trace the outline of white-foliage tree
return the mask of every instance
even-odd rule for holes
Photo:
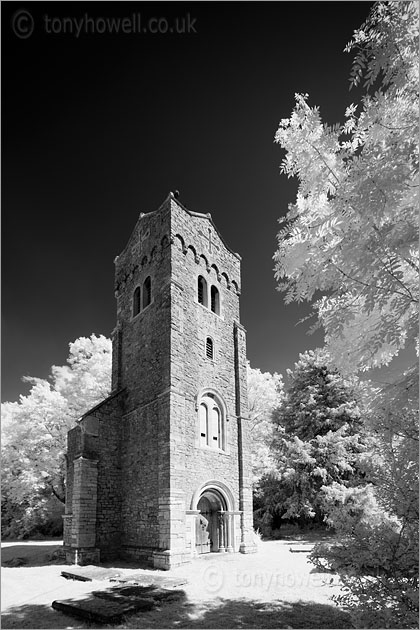
[[[25,534],[32,525],[31,515],[37,515],[52,495],[64,503],[65,493],[65,457],[67,432],[83,414],[109,394],[111,385],[111,341],[103,336],[92,335],[88,338],[81,337],[69,345],[70,351],[66,366],[53,366],[49,380],[31,377],[23,378],[32,385],[29,394],[20,396],[19,402],[7,402],[2,405],[2,499],[6,523],[12,521],[12,532]]]
[[[281,403],[283,396],[283,383],[282,376],[276,373],[262,372],[258,369],[252,368],[248,361],[247,368],[247,377],[249,413],[250,422],[252,466],[254,483],[274,466],[271,454],[270,447],[273,437],[273,430],[272,415]]]
[[[411,369],[399,379],[376,394],[372,401],[371,412],[367,417],[367,427],[372,435],[377,437],[375,448],[365,457],[363,469],[370,484],[355,490],[336,486],[324,489],[324,508],[328,515],[328,522],[336,528],[340,536],[336,545],[317,544],[313,553],[313,560],[319,566],[326,566],[339,572],[344,585],[343,594],[336,598],[337,602],[351,611],[356,627],[401,628],[414,628],[418,622],[418,563],[419,559],[418,528],[419,507],[418,502],[418,370]]]
[[[281,289],[286,291],[286,302],[312,300],[320,290],[323,294],[314,305],[323,328],[328,349],[339,367],[364,370],[386,364],[404,347],[415,342],[418,327],[418,3],[410,2],[390,2],[376,5],[366,25],[356,32],[346,50],[357,50],[352,76],[353,84],[365,77],[368,90],[359,105],[348,106],[344,125],[323,125],[318,107],[309,107],[307,95],[296,95],[296,106],[290,118],[281,121],[275,140],[287,151],[280,170],[288,176],[298,176],[299,182],[296,203],[290,206],[279,235],[279,246],[275,256],[275,274]]]
[[[281,122],[275,139],[287,151],[281,171],[299,179],[297,198],[282,222],[274,272],[287,301],[313,300],[319,324],[324,327],[326,346],[335,363],[344,372],[358,372],[387,365],[404,348],[418,346],[418,71],[419,67],[418,48],[419,22],[418,4],[414,2],[380,2],[375,4],[366,22],[354,35],[346,50],[356,54],[350,82],[355,86],[364,80],[365,93],[360,102],[347,107],[344,125],[329,126],[322,123],[318,108],[310,107],[308,95],[296,95],[296,105],[291,116]],[[357,623],[365,627],[415,627],[418,608],[418,570],[413,561],[418,552],[418,440],[418,367],[408,371],[396,382],[372,395],[370,414],[366,418],[367,425],[377,437],[377,445],[365,467],[373,485],[362,491],[329,489],[326,498],[330,520],[339,531],[342,543],[331,550],[317,548],[318,558],[324,557],[339,572],[349,591],[340,602],[358,613]]]

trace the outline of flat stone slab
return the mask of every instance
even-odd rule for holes
[[[157,587],[153,585],[148,586],[130,585],[132,586],[115,587],[100,591],[94,591],[92,594],[96,597],[114,601],[124,601],[141,598],[142,599],[153,600],[157,602],[170,601],[176,601],[184,597],[184,591],[175,591],[171,589],[165,589]]]
[[[77,601],[71,600],[56,600],[51,603],[53,608],[64,613],[91,621],[107,624],[114,624],[119,623],[124,616],[140,611],[146,611],[151,610],[155,604],[154,599],[126,598],[108,600],[103,598],[93,597],[89,599],[82,599]]]
[[[67,579],[70,579],[82,581],[92,581],[93,579],[100,580],[105,580],[113,578],[117,578],[121,575],[118,571],[101,567],[92,566],[92,567],[79,568],[75,567],[76,568],[66,571],[62,571],[61,575]]]
[[[135,584],[143,587],[154,586],[165,589],[176,589],[188,582],[187,578],[172,578],[163,576],[147,574],[134,574],[129,576],[110,578],[110,582],[117,582],[121,584]]]
[[[91,621],[107,624],[119,624],[124,616],[140,611],[149,611],[157,604],[179,600],[184,597],[184,592],[176,589],[186,583],[187,579],[179,578],[171,578],[163,576],[148,574],[136,574],[120,580],[116,577],[111,578],[113,582],[118,581],[120,585],[94,592],[88,597],[78,600],[54,600],[51,607],[64,613]],[[71,579],[86,581],[91,581],[99,576],[96,569],[101,570],[100,566],[68,572],[63,570],[62,576]]]
[[[106,580],[123,584],[136,584],[144,586],[156,585],[162,588],[177,588],[187,583],[187,578],[172,578],[161,575],[157,575],[153,572],[148,573],[142,572],[143,573],[122,574],[116,569],[101,567],[92,565],[84,567],[73,567],[61,572],[61,576],[70,579],[82,581],[102,580]]]
[[[86,576],[80,575],[71,572],[61,571],[61,576],[67,579],[77,580],[80,581],[92,581],[92,578]]]

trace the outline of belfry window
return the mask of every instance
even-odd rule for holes
[[[136,287],[136,288],[133,295],[133,317],[134,317],[140,313],[140,287]]]
[[[151,279],[149,275],[145,280],[143,284],[142,306],[143,309],[150,305],[151,301]]]
[[[225,450],[225,437],[224,418],[222,408],[215,398],[212,394],[208,394],[202,397],[199,407],[199,429],[200,433],[199,442],[201,447]]]
[[[214,349],[213,340],[209,337],[207,337],[206,342],[206,357],[210,359],[214,359]]]
[[[214,286],[211,286],[211,311],[217,314],[218,316],[220,313],[220,300],[219,293],[218,289]]]
[[[197,294],[198,302],[203,305],[207,307],[207,283],[205,279],[200,275],[198,278],[197,289]]]

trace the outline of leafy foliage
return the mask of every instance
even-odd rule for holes
[[[339,604],[346,607],[352,612],[357,627],[415,627],[418,620],[418,439],[418,372],[413,368],[405,373],[402,378],[377,394],[371,405],[371,410],[367,417],[369,429],[377,438],[369,455],[362,464],[371,483],[363,489],[341,489],[333,486],[324,492],[324,506],[328,514],[328,519],[339,534],[337,545],[318,544],[314,549],[313,559],[318,566],[326,566],[339,572],[345,588],[343,595],[337,598]]]
[[[281,404],[273,416],[277,429],[273,443],[273,457],[276,463],[276,473],[268,475],[262,480],[260,487],[265,496],[266,504],[284,519],[298,520],[302,524],[315,520],[322,523],[325,512],[322,505],[323,489],[335,483],[347,487],[365,483],[360,468],[360,456],[366,451],[369,440],[364,434],[358,399],[362,396],[357,391],[358,384],[356,379],[346,380],[336,371],[328,367],[328,356],[323,350],[302,353],[293,371],[287,370],[291,384]]]
[[[31,384],[29,395],[20,397],[19,402],[7,402],[2,405],[2,453],[3,467],[2,486],[3,490],[2,503],[5,512],[3,522],[9,532],[11,527],[14,535],[30,531],[34,521],[46,519],[45,504],[51,501],[51,494],[60,502],[65,502],[65,457],[67,432],[81,415],[109,394],[111,383],[111,342],[103,336],[86,338],[82,337],[69,344],[70,351],[66,366],[52,366],[50,380],[28,377],[23,380]]]
[[[417,206],[418,174],[418,4],[413,2],[376,2],[365,24],[356,33],[346,49],[356,54],[350,79],[352,86],[364,82],[365,93],[360,104],[352,104],[345,112],[345,124],[332,127],[322,123],[318,109],[308,106],[309,95],[296,95],[296,106],[290,118],[282,120],[275,139],[287,152],[282,164],[283,173],[299,178],[297,201],[290,208],[280,231],[275,270],[280,290],[286,291],[286,302],[316,299],[314,309],[325,332],[326,346],[336,365],[344,372],[355,373],[388,364],[403,348],[418,345],[418,229]],[[364,417],[366,428],[375,438],[368,453],[359,461],[369,485],[358,487],[344,487],[336,481],[322,488],[323,508],[339,535],[336,546],[318,545],[314,551],[314,560],[338,571],[347,591],[338,601],[353,613],[357,627],[416,627],[418,616],[418,366],[390,385],[372,393],[369,410]]]
[[[251,441],[251,452],[254,483],[258,480],[264,473],[273,468],[270,447],[273,437],[272,415],[282,401],[283,393],[283,383],[282,376],[276,373],[262,372],[258,369],[252,368],[248,361],[247,368],[247,377],[248,395]]]
[[[345,124],[331,127],[322,123],[319,110],[308,105],[308,95],[296,94],[296,106],[290,118],[282,120],[275,139],[287,152],[280,169],[290,177],[296,176],[300,179],[296,203],[290,206],[278,236],[279,247],[275,255],[275,273],[280,289],[286,292],[286,302],[312,300],[318,290],[325,294],[315,302],[315,309],[325,330],[328,350],[342,370],[347,368],[364,370],[386,364],[405,346],[413,343],[417,333],[418,277],[418,228],[417,205],[418,171],[418,11],[416,3],[409,2],[377,4],[367,24],[358,31],[347,49],[357,51],[352,77],[356,84],[364,74],[368,88],[383,80],[376,92],[364,95],[359,116],[357,104],[347,108]]]

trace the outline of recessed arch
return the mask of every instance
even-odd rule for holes
[[[226,403],[223,397],[219,392],[219,391],[213,388],[209,387],[204,387],[200,389],[195,397],[195,409],[197,412],[199,403],[202,397],[209,395],[215,398],[221,407],[225,417],[228,421],[227,407]]]
[[[234,280],[232,280],[232,283],[231,283],[234,288],[234,289],[239,296],[240,291],[239,290],[239,288],[237,282]]]
[[[147,264],[148,260],[147,256],[145,256],[142,258],[141,265],[141,266],[145,266]]]
[[[221,273],[221,278],[224,278],[226,283],[227,288],[231,287],[230,286],[230,283],[228,275],[224,272]]]
[[[197,488],[192,497],[190,505],[191,505],[191,510],[197,510],[198,503],[201,497],[208,492],[213,492],[220,494],[226,506],[224,509],[228,511],[235,511],[235,500],[233,492],[227,484],[221,481],[214,479],[207,481]]]
[[[181,245],[182,252],[185,254],[187,252],[187,248],[185,246],[185,242],[183,238],[180,234],[176,234],[174,238],[178,239]]]
[[[207,259],[205,255],[204,254],[200,254],[199,259],[200,257],[200,263],[202,258],[203,259],[205,266],[208,271],[209,267],[209,264]]]
[[[216,264],[213,263],[211,266],[211,269],[214,269],[215,273],[216,271],[216,276],[219,281],[220,279],[220,273],[218,268]]]
[[[187,250],[191,250],[192,254],[193,252],[195,262],[198,263],[199,261],[199,260],[195,247],[192,245],[188,245]]]

